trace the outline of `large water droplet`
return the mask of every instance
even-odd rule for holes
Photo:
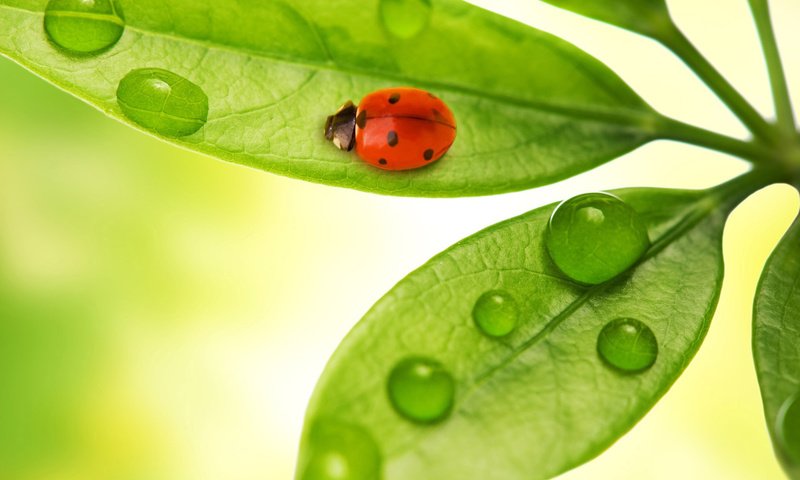
[[[357,426],[335,421],[322,420],[314,423],[309,434],[309,450],[302,469],[300,480],[378,480],[381,476],[381,458],[378,448],[373,439],[365,430]]]
[[[800,465],[800,392],[797,392],[786,400],[779,410],[777,415],[775,432],[781,449],[787,458],[795,464]]]
[[[493,290],[485,293],[477,300],[473,309],[472,314],[474,320],[476,324],[483,333],[491,337],[502,337],[508,335],[516,328],[519,315],[517,304],[513,297],[507,292],[499,290]]]
[[[392,404],[398,413],[410,420],[419,423],[436,423],[447,417],[453,405],[455,389],[455,383],[452,377],[439,362],[428,358],[412,357],[399,362],[391,372],[388,382],[388,394]]]
[[[125,27],[124,18],[121,10],[114,0],[50,0],[45,9],[44,22],[44,28],[52,42],[70,52],[80,54],[87,54],[98,53],[111,47],[120,39]]]
[[[379,8],[381,20],[388,32],[401,39],[409,39],[416,36],[422,32],[430,21],[432,8],[430,0],[381,0]]]
[[[615,196],[607,193],[591,193],[578,196],[561,203],[553,213],[549,223],[546,239],[546,245],[549,253],[554,262],[562,272],[574,280],[587,284],[597,284],[607,281],[625,271],[638,261],[648,248],[650,244],[646,227],[638,214],[631,207]]]
[[[185,78],[166,70],[155,68],[146,68],[132,71],[122,79],[117,90],[117,99],[122,112],[130,119],[143,127],[165,136],[180,137],[195,133],[206,123],[208,114],[208,97],[200,87]]]
[[[630,318],[620,318],[607,323],[598,336],[597,345],[597,350],[601,358],[611,366],[625,372],[638,372],[643,371],[651,367],[657,359],[658,351],[657,339],[651,329],[641,321]]]

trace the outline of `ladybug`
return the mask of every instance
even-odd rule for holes
[[[373,166],[386,170],[407,170],[422,167],[436,161],[448,151],[456,138],[456,122],[453,114],[446,104],[431,93],[415,88],[402,87],[377,90],[364,97],[358,107],[348,100],[334,115],[328,117],[324,135],[341,150],[350,151],[355,148],[359,157]]]

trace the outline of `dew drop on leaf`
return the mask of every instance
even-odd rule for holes
[[[302,461],[300,468],[302,472],[299,480],[375,480],[381,478],[381,457],[378,448],[370,434],[360,427],[335,421],[323,420],[314,423],[310,431],[308,456]]]
[[[491,337],[502,337],[508,335],[516,328],[519,315],[517,304],[513,297],[507,292],[499,290],[493,290],[485,293],[477,300],[472,312],[472,317],[480,331]]]
[[[651,329],[641,321],[630,318],[620,318],[607,323],[599,334],[597,342],[597,350],[601,358],[609,365],[619,370],[632,373],[644,371],[652,366],[656,360],[658,353],[658,344],[655,336]]]
[[[446,418],[450,412],[454,401],[455,385],[453,378],[439,362],[428,358],[418,357],[412,357],[401,361],[393,368],[388,381],[388,395],[393,406],[398,413],[409,420],[418,423],[436,423]]]
[[[795,465],[800,465],[800,390],[786,400],[779,410],[776,422],[776,433],[780,447],[787,458]]]
[[[605,193],[591,193],[574,197],[561,203],[552,214],[546,237],[546,246],[551,258],[560,270],[569,277],[579,282],[587,284],[598,284],[610,280],[635,264],[647,250],[650,244],[646,227],[636,211],[616,196]]]
[[[208,114],[208,97],[200,87],[187,79],[169,71],[155,68],[133,70],[121,80],[117,90],[117,102],[126,117],[145,128],[165,136],[174,137],[182,137],[196,132],[206,123]]]
[[[430,0],[380,0],[380,18],[387,31],[394,36],[403,39],[410,39],[420,34],[427,26],[431,19],[432,8]]]
[[[50,0],[45,9],[44,22],[45,31],[52,42],[70,52],[78,54],[89,54],[101,52],[115,45],[122,35],[125,27],[124,18],[121,10],[114,0]]]

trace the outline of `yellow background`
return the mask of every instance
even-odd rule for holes
[[[172,147],[114,122],[5,60],[0,61],[0,406],[0,480],[243,480],[290,479],[306,402],[320,372],[341,338],[373,302],[409,271],[457,240],[488,225],[546,203],[586,191],[627,186],[706,188],[744,171],[747,165],[722,155],[671,142],[654,143],[594,171],[550,187],[497,197],[443,200],[390,198],[299,182],[224,163]],[[734,213],[725,235],[727,278],[716,318],[700,354],[671,391],[633,431],[595,461],[563,476],[567,479],[781,479],[763,423],[749,343],[751,300],[762,264],[798,209],[797,194],[787,186],[774,186],[754,196]],[[480,4],[567,38],[610,65],[656,108],[680,119],[737,136],[745,135],[741,126],[677,60],[654,43],[529,0],[480,0]],[[678,0],[670,4],[679,23],[728,77],[767,115],[772,115],[768,86],[745,0]],[[800,4],[791,0],[772,1],[780,40],[785,47],[800,45]],[[795,97],[800,94],[800,58],[794,48],[785,58]]]

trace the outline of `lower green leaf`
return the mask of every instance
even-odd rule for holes
[[[800,219],[797,219],[768,260],[759,284],[754,305],[753,351],[767,423],[777,453],[791,479],[800,479]]]
[[[723,275],[721,236],[728,208],[719,206],[715,192],[635,189],[616,192],[637,213],[647,230],[652,246],[634,267],[602,285],[588,286],[569,279],[553,264],[544,245],[553,204],[489,228],[454,245],[402,280],[367,313],[335,353],[322,377],[309,406],[298,468],[298,479],[365,478],[432,480],[479,478],[511,480],[547,479],[595,457],[633,426],[669,388],[695,354],[705,334],[718,299]],[[372,476],[334,476],[338,472],[370,471]],[[338,428],[346,441],[330,442]],[[362,451],[377,452],[378,459],[360,455]],[[318,441],[320,430],[328,433],[324,442]],[[321,461],[334,470],[320,471]]]

